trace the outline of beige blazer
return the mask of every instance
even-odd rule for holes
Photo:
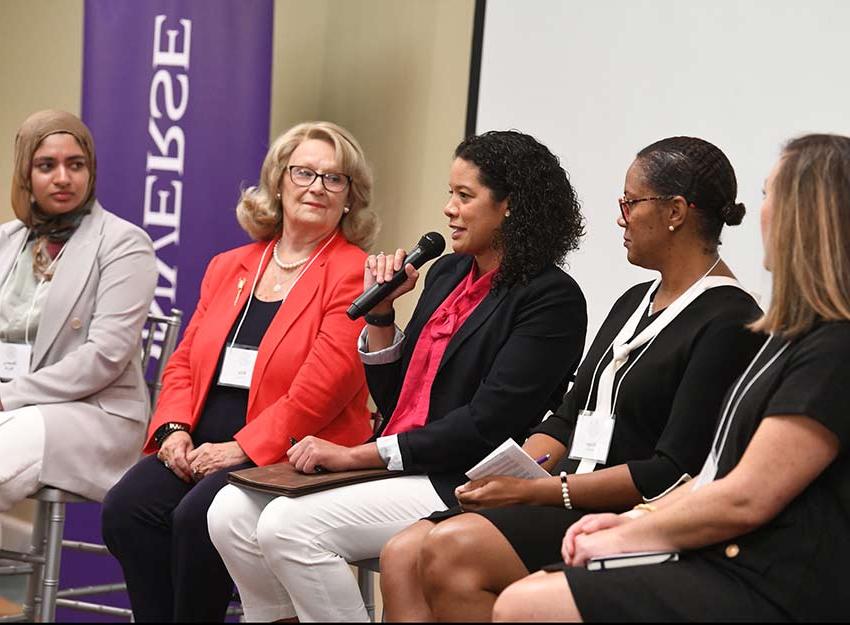
[[[145,435],[150,403],[140,364],[140,333],[152,299],[157,278],[156,260],[150,238],[143,230],[95,205],[69,240],[57,268],[43,308],[33,349],[31,374],[0,384],[0,401],[6,411],[35,404],[44,416],[46,436],[41,482],[97,500],[138,460]],[[8,275],[28,233],[22,222],[16,220],[0,226],[0,282]]]

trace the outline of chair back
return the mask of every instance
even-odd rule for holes
[[[182,323],[182,311],[172,308],[169,315],[157,315],[149,312],[144,325],[142,335],[142,367],[150,393],[152,411],[155,406],[162,386],[161,381],[165,366],[176,346],[177,340]],[[155,359],[155,365],[149,366],[151,358]]]

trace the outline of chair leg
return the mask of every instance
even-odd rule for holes
[[[373,572],[363,567],[357,567],[358,584],[370,621],[375,622],[374,579]]]
[[[56,601],[58,589],[61,558],[61,549],[64,530],[65,512],[65,503],[59,502],[50,502],[48,519],[44,574],[42,585],[42,600],[39,621],[44,622],[55,622]]]
[[[33,563],[27,586],[27,595],[23,607],[23,613],[25,620],[31,622],[35,620],[35,615],[38,613],[41,601],[41,595],[40,591],[44,572],[44,563]],[[45,544],[48,507],[45,502],[38,502],[34,522],[30,551],[31,555],[43,558],[45,553]]]

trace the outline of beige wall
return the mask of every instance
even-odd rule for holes
[[[349,128],[362,143],[376,172],[374,206],[385,224],[375,248],[386,250],[412,245],[426,230],[445,230],[446,221],[441,214],[452,150],[463,136],[465,117],[474,0],[275,0],[271,136],[276,136],[294,123],[309,119],[329,119]],[[0,83],[4,96],[0,114],[0,223],[12,217],[8,201],[14,134],[20,123],[30,112],[43,108],[61,108],[78,114],[80,110],[82,63],[83,0],[1,0],[0,9]],[[416,299],[410,295],[398,303],[399,319],[405,321]]]
[[[451,153],[464,134],[474,0],[322,0],[310,2],[276,0],[273,94],[271,132],[274,137],[295,123],[309,119],[328,119],[347,127],[360,140],[375,170],[374,209],[382,216],[383,228],[375,246],[376,251],[412,246],[423,233],[431,230],[446,231],[446,220],[441,211],[445,202]],[[398,316],[403,326],[417,299],[410,294],[397,303]]]
[[[81,103],[83,0],[1,0],[0,5],[0,91],[3,95],[0,107],[0,224],[13,217],[9,201],[14,139],[15,133],[20,124],[31,112],[46,108],[60,108],[79,115]]]
[[[446,220],[442,215],[452,151],[464,133],[474,0],[275,0],[271,133],[272,138],[300,120],[328,119],[349,128],[362,143],[375,170],[374,207],[383,219],[383,228],[375,248],[389,251],[398,246],[410,246],[427,230],[445,231]],[[31,112],[45,108],[60,108],[79,114],[81,101],[83,0],[0,0],[0,86],[3,96],[0,111],[0,223],[12,218],[9,197],[14,135],[22,120]],[[416,298],[409,294],[396,305],[401,325],[407,320]]]
[[[0,107],[0,224],[14,217],[9,200],[15,133],[20,124],[31,112],[46,108],[60,108],[79,115],[81,98],[83,7],[82,0],[1,0],[0,8],[0,91],[3,95]],[[20,518],[29,518],[33,505],[26,501],[11,513]]]

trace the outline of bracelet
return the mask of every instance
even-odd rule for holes
[[[169,422],[162,425],[155,431],[153,436],[155,445],[160,448],[167,437],[174,433],[174,432],[181,431],[189,432],[190,428],[187,424],[176,422]]]
[[[648,512],[654,512],[658,509],[654,505],[647,503],[641,503],[634,506],[632,510],[640,510]]]
[[[570,510],[572,509],[572,505],[569,493],[567,478],[567,474],[565,471],[561,471],[560,474],[561,485],[561,489],[564,506],[566,509]]]
[[[367,324],[379,327],[389,327],[393,325],[395,320],[395,310],[391,308],[390,312],[382,315],[375,315],[368,313],[365,316],[365,320]]]

